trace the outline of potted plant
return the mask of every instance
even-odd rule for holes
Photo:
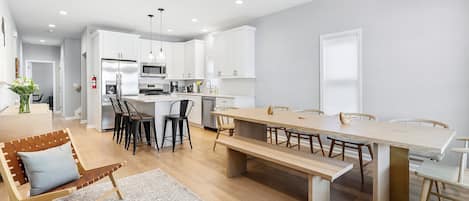
[[[9,89],[15,93],[19,95],[20,99],[19,113],[30,113],[30,107],[29,102],[31,94],[32,94],[40,89],[39,88],[37,84],[35,84],[33,80],[29,79],[23,77],[23,78],[19,77],[11,83]]]

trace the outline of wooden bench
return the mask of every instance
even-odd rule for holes
[[[330,183],[332,182],[349,171],[353,168],[353,164],[341,161],[321,157],[296,151],[259,141],[241,137],[225,137],[217,140],[216,142],[227,147],[228,160],[227,165],[227,177],[234,177],[239,176],[246,172],[247,166],[247,155],[267,161],[308,175],[308,201],[326,201],[330,200]]]

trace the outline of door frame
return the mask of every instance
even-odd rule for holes
[[[26,65],[25,74],[24,76],[30,79],[32,78],[32,64],[35,63],[52,64],[53,80],[52,79],[53,85],[53,113],[58,112],[57,109],[57,95],[56,76],[56,68],[55,61],[45,60],[27,60],[25,61]]]

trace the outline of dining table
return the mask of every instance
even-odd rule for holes
[[[409,201],[409,180],[410,176],[409,165],[409,154],[410,150],[439,154],[443,154],[456,134],[455,130],[407,124],[392,123],[381,121],[373,121],[354,119],[349,124],[343,124],[339,119],[338,115],[322,116],[316,115],[307,115],[291,111],[276,111],[269,113],[267,108],[244,108],[211,112],[215,116],[219,115],[229,117],[234,119],[236,134],[237,136],[249,138],[267,142],[267,138],[266,125],[275,125],[286,128],[299,129],[309,132],[319,133],[322,135],[345,138],[352,140],[365,140],[372,143],[374,152],[373,165],[374,169],[373,174],[373,201]]]

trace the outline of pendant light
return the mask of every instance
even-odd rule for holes
[[[149,61],[153,61],[155,58],[155,57],[153,53],[153,37],[152,20],[154,16],[155,15],[149,14],[148,17],[149,17],[150,27],[150,35],[151,33],[150,38],[151,38],[150,41],[150,51],[148,57],[151,60]]]
[[[163,8],[159,8],[158,10],[160,13],[160,28],[159,32],[160,38],[159,37],[160,41],[160,49],[157,59],[159,63],[165,63],[165,58],[166,60],[165,55],[163,49],[163,42],[161,37],[162,33],[163,17],[163,13],[164,9]]]

